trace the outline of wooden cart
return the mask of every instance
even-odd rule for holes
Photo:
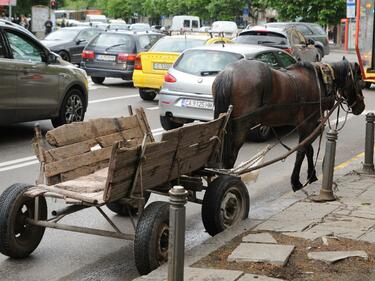
[[[12,258],[24,258],[31,254],[41,241],[46,227],[129,240],[134,240],[134,249],[136,265],[141,274],[146,274],[167,260],[168,240],[169,205],[167,202],[153,202],[144,208],[151,192],[166,195],[173,185],[181,185],[188,190],[188,200],[202,205],[202,221],[208,233],[214,235],[247,217],[249,210],[249,196],[246,187],[239,177],[219,174],[213,169],[209,170],[220,156],[220,149],[228,117],[227,113],[214,121],[184,127],[164,133],[160,142],[155,142],[143,110],[139,109],[133,116],[118,118],[102,118],[84,122],[68,124],[47,132],[45,140],[37,127],[34,143],[34,150],[41,164],[41,171],[36,185],[19,183],[14,184],[4,191],[0,198],[0,252]],[[60,222],[64,217],[90,207],[96,208],[115,230],[110,231],[79,226],[67,225]],[[105,205],[111,210],[121,215],[130,216],[135,229],[135,233],[123,233],[102,209]],[[62,199],[67,204],[64,208],[52,211],[48,216],[46,198]],[[203,200],[198,198],[196,193],[205,190]],[[140,215],[136,226],[133,217],[136,213]]]

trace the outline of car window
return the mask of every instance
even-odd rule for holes
[[[42,62],[42,51],[41,49],[25,39],[19,35],[10,31],[6,31],[5,33],[9,43],[12,53],[14,59],[19,60],[33,62]]]
[[[296,24],[296,29],[305,35],[313,35],[312,31],[306,26],[304,25],[299,25],[301,24],[297,25]]]
[[[322,35],[326,35],[326,33],[322,27],[320,25],[316,24],[311,24],[313,25],[309,25],[309,26],[313,31],[316,34]]]
[[[184,20],[183,25],[183,27],[189,28],[190,26],[190,20]]]
[[[140,35],[138,38],[140,49],[141,51],[148,50],[163,36],[155,34],[150,34],[148,35]]]
[[[187,49],[204,45],[206,41],[206,40],[202,39],[190,38],[181,38],[165,37],[161,39],[150,49],[150,51],[157,52],[173,52],[180,53]]]
[[[263,62],[271,66],[272,67],[279,67],[279,64],[277,59],[273,53],[271,52],[266,52],[268,53],[263,53],[256,56],[255,59]]]
[[[131,53],[134,51],[135,45],[134,39],[133,36],[125,34],[109,33],[101,33],[93,40],[89,44],[86,48],[103,48],[113,52],[127,52]]]
[[[66,28],[62,28],[62,29],[55,31],[49,34],[44,40],[59,41],[70,41],[74,39],[77,35],[79,32],[79,30]]]
[[[248,44],[256,44],[265,45],[276,46],[274,45],[280,46],[284,46],[288,44],[287,42],[287,38],[282,34],[271,32],[247,32],[243,35],[241,35],[232,40],[235,41],[233,42]]]
[[[100,32],[94,29],[87,29],[89,30],[84,30],[78,35],[78,39],[82,39],[88,41]]]
[[[283,52],[279,51],[277,53],[276,51],[276,56],[277,56],[282,65],[282,67],[287,67],[291,65],[296,63],[295,59],[288,55]]]
[[[198,28],[198,24],[199,25],[197,20],[192,20],[192,28]]]
[[[188,51],[183,54],[175,64],[174,68],[180,71],[192,74],[201,76],[210,75],[215,75],[222,70],[229,64],[239,60],[244,57],[242,55],[228,52],[195,50],[193,51]]]

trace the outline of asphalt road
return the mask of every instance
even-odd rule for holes
[[[138,276],[134,263],[132,242],[47,229],[41,244],[29,258],[22,260],[11,260],[0,253],[0,272],[1,280],[41,280],[131,280]],[[15,182],[33,183],[38,175],[39,167],[31,148],[31,143],[33,136],[33,127],[36,122],[31,122],[9,126],[0,127],[1,136],[0,141],[0,193]],[[110,79],[101,86],[90,84],[89,105],[86,118],[105,117],[115,117],[127,115],[127,106],[144,107],[152,130],[156,136],[161,136],[162,130],[159,121],[157,100],[150,102],[142,101],[138,96],[138,91],[132,88],[130,84],[118,79]],[[267,206],[267,202],[271,201],[291,190],[289,179],[295,156],[291,156],[284,162],[280,162],[261,170],[257,182],[248,185],[251,201],[250,219],[253,211]],[[346,126],[340,132],[337,146],[336,163],[341,163],[351,158],[363,150],[365,118],[364,114],[360,116],[349,116]],[[204,230],[200,215],[200,205],[189,203],[187,207],[187,222],[186,247],[190,248],[206,240],[209,236]],[[64,219],[64,223],[69,223],[111,230],[108,224],[95,210],[88,209]],[[249,143],[245,144],[240,153],[238,162],[248,159],[267,144]],[[108,215],[125,231],[133,232],[129,219],[118,217],[105,208]],[[374,90],[368,90],[364,92],[368,112],[375,110]],[[267,160],[286,152],[281,146],[277,146],[267,156]],[[324,61],[331,62],[341,59],[344,53],[333,53],[326,57]],[[297,137],[295,133],[284,140],[291,147],[297,143]],[[40,121],[41,128],[44,132],[53,128],[49,121]],[[60,204],[49,200],[49,211],[59,208]],[[320,174],[321,161],[324,153],[324,140],[322,150],[318,160],[318,173]],[[168,200],[153,195],[150,200]],[[302,179],[306,178],[306,166],[303,166]],[[285,128],[278,131],[281,135],[289,132]],[[356,58],[352,55],[346,55],[350,61]],[[275,138],[268,143],[275,143]]]

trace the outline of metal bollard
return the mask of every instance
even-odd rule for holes
[[[365,173],[370,174],[374,174],[375,170],[374,169],[374,159],[373,161],[374,155],[374,125],[375,117],[374,113],[368,113],[366,116],[366,124],[365,149],[365,153],[363,167],[362,172]]]
[[[168,264],[168,281],[183,281],[184,277],[184,260],[185,226],[185,217],[186,213],[185,209],[185,205],[187,202],[187,191],[181,186],[175,186],[169,191],[170,201],[169,233]]]
[[[312,198],[312,200],[316,202],[320,202],[335,201],[336,199],[333,193],[332,184],[333,186],[333,177],[335,161],[336,146],[336,142],[338,134],[337,130],[329,130],[327,133],[327,140],[325,154],[324,158],[323,173],[322,186],[319,195]]]

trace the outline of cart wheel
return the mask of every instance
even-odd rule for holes
[[[169,226],[169,203],[157,201],[159,202],[153,202],[149,205],[146,208],[142,213],[139,219],[136,229],[135,234],[134,249],[135,261],[138,272],[142,275],[148,274],[148,273],[157,268],[168,260],[168,248]]]
[[[202,220],[205,228],[208,233],[213,236],[234,225],[240,221],[248,217],[250,201],[248,192],[246,187],[240,178],[231,176],[220,176],[210,183],[208,186],[203,199],[202,210]]]
[[[34,198],[29,198],[23,195],[24,192],[33,185],[20,183],[16,183],[7,188],[0,197],[0,252],[5,255],[14,258],[24,258],[30,255],[38,246],[43,236],[45,229],[44,227],[30,225],[26,223],[25,218],[34,218],[35,204]],[[39,199],[39,219],[43,220],[47,219],[47,206],[45,198],[41,196]]]
[[[121,216],[123,216],[136,215],[138,210],[137,203],[138,202],[134,202],[134,204],[125,204],[114,201],[116,202],[107,203],[106,206],[113,212]],[[145,200],[145,204],[146,204],[150,197],[151,193],[147,192],[145,192],[144,196]],[[130,211],[130,215],[129,213]]]

